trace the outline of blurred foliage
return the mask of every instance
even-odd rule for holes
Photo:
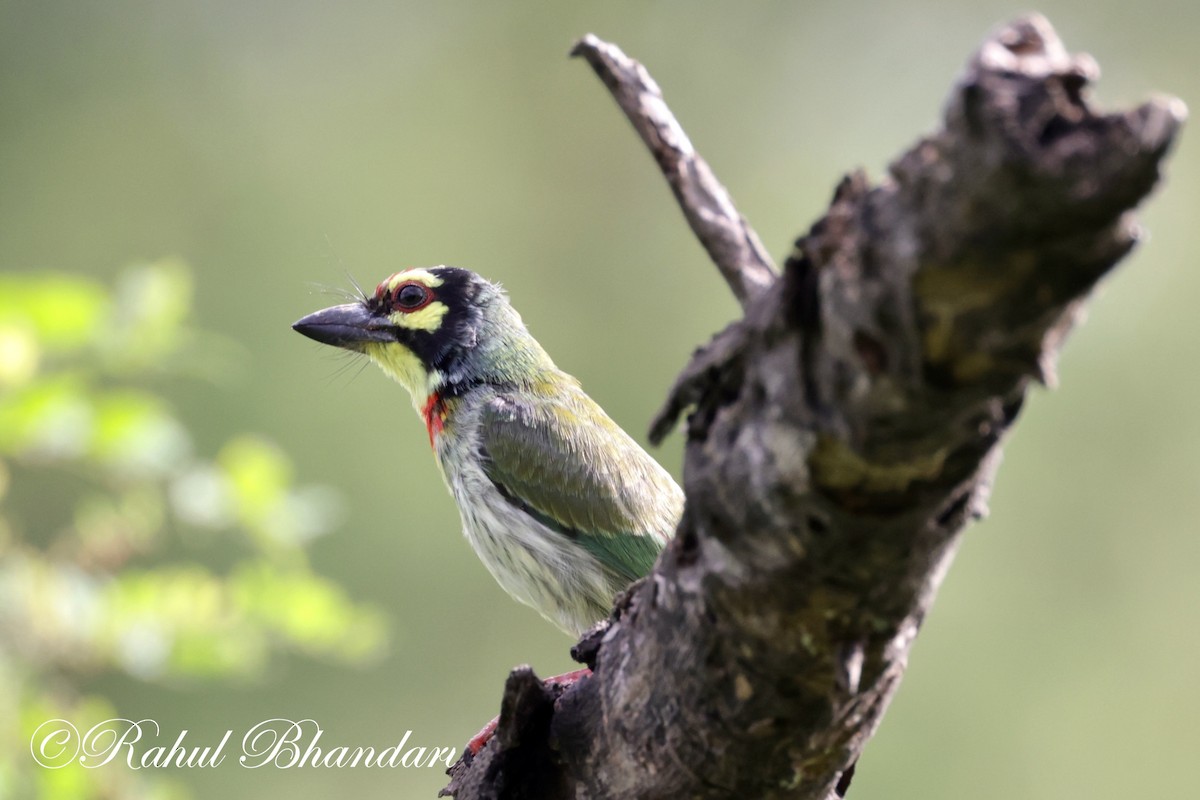
[[[156,380],[188,373],[207,341],[188,325],[192,286],[190,272],[180,263],[166,261],[127,268],[111,288],[78,275],[0,274],[0,681],[11,690],[0,696],[0,796],[175,798],[181,788],[128,769],[38,768],[28,757],[28,742],[40,723],[61,717],[82,730],[119,714],[109,700],[79,690],[86,676],[115,670],[146,682],[247,679],[261,674],[273,654],[285,650],[357,663],[381,651],[385,623],[379,611],[354,603],[338,585],[311,572],[303,546],[330,528],[338,515],[338,497],[323,486],[297,486],[290,460],[276,445],[253,435],[235,435],[211,457],[196,453],[187,427],[153,388]],[[224,553],[225,569],[209,567],[215,553]]]

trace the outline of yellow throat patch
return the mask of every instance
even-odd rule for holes
[[[365,354],[387,374],[407,389],[411,396],[415,407],[419,410],[437,382],[435,374],[430,373],[412,351],[402,344],[396,343],[368,343],[364,349]]]

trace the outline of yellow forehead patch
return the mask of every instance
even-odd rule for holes
[[[402,328],[432,332],[438,329],[444,316],[448,311],[448,307],[443,302],[435,300],[423,308],[413,312],[396,311],[389,315],[388,319],[393,324]]]
[[[386,290],[391,291],[395,289],[398,285],[406,281],[417,281],[431,288],[435,288],[440,286],[444,283],[443,279],[439,278],[427,269],[417,268],[396,273],[388,278],[385,282]]]

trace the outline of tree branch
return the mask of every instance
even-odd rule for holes
[[[828,212],[798,243],[779,280],[749,301],[745,317],[700,351],[681,377],[654,429],[660,436],[681,411],[691,407],[685,469],[687,505],[678,533],[651,576],[620,597],[612,619],[575,648],[595,674],[556,697],[525,671],[510,677],[500,735],[473,762],[459,765],[452,788],[460,799],[533,796],[596,798],[827,798],[841,784],[876,727],[905,669],[907,655],[967,521],[982,515],[1001,440],[1021,407],[1030,379],[1050,381],[1058,349],[1095,283],[1134,246],[1138,232],[1129,211],[1149,192],[1186,112],[1179,101],[1161,97],[1125,113],[1099,115],[1085,103],[1084,90],[1096,71],[1089,57],[1070,57],[1045,19],[1034,16],[1000,29],[985,42],[948,98],[942,129],[902,155],[878,187],[856,173],[841,181]]]
[[[657,84],[641,64],[627,56],[615,45],[588,34],[573,46],[571,56],[585,58],[608,89],[650,151],[672,190],[691,228],[743,306],[775,282],[778,272],[757,235],[736,209],[729,194],[716,178],[707,163],[694,149],[690,140],[669,109]]]

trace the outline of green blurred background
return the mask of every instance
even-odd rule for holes
[[[126,263],[176,256],[193,269],[196,326],[225,336],[218,369],[154,385],[208,456],[240,430],[262,433],[291,455],[297,482],[333,486],[342,493],[341,521],[307,548],[312,569],[386,617],[387,647],[357,663],[285,650],[252,678],[139,680],[119,671],[85,672],[84,691],[109,698],[117,712],[210,742],[271,717],[316,718],[330,744],[387,746],[410,728],[415,743],[458,746],[495,712],[509,667],[528,661],[543,675],[567,670],[569,641],[531,611],[507,599],[471,553],[403,389],[292,333],[291,321],[336,300],[312,284],[349,288],[348,271],[367,287],[401,267],[444,263],[471,267],[504,284],[536,336],[620,423],[639,436],[692,349],[734,316],[737,308],[684,224],[655,168],[590,70],[564,57],[572,41],[589,30],[613,40],[649,66],[687,130],[777,258],[822,210],[839,176],[860,165],[878,179],[890,158],[934,125],[951,82],[986,31],[1024,9],[1002,2],[616,3],[593,4],[222,2],[0,2],[0,270],[79,272],[109,286]],[[1103,289],[1061,363],[1061,390],[1036,393],[1008,447],[987,520],[970,531],[924,631],[897,701],[861,762],[852,797],[1176,797],[1193,784],[1185,768],[1199,749],[1200,503],[1199,332],[1190,306],[1200,286],[1192,256],[1200,202],[1200,165],[1186,144],[1170,160],[1168,181],[1142,215],[1151,235]],[[1070,49],[1092,52],[1105,72],[1096,94],[1104,106],[1127,106],[1157,89],[1194,101],[1200,86],[1200,7],[1183,0],[1041,2]],[[198,797],[432,797],[446,781],[440,769],[244,770],[229,761],[217,770],[178,770],[168,776]],[[678,476],[679,436],[656,454]]]

